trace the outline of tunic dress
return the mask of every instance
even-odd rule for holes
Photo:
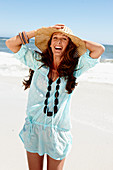
[[[65,78],[61,78],[58,101],[59,100],[58,108],[58,112],[52,116],[47,116],[47,114],[44,114],[44,102],[46,98],[46,95],[48,83],[48,78],[47,76],[49,72],[49,68],[44,66],[39,69],[38,69],[42,64],[41,62],[36,60],[36,59],[40,59],[40,55],[31,49],[26,46],[28,45],[22,45],[20,50],[16,53],[15,52],[14,56],[34,71],[28,95],[26,114],[25,122],[22,129],[19,134],[20,137],[24,144],[24,146],[27,151],[41,155],[47,154],[54,159],[59,160],[60,160],[66,157],[70,151],[72,147],[72,135],[70,130],[72,128],[70,116],[70,108],[71,94],[74,93],[68,94],[65,88],[66,84],[66,80],[63,79]],[[94,59],[89,56],[90,51],[87,48],[87,52],[80,57],[79,60],[78,64],[76,68],[81,68],[73,73],[76,77],[76,78],[80,76],[83,72],[87,71],[90,68],[94,66],[98,63],[98,59]],[[54,106],[56,81],[52,82],[48,106],[49,107],[49,111],[53,111]]]

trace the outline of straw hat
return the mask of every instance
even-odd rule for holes
[[[79,38],[74,35],[71,30],[71,29],[65,26],[64,27],[63,29],[58,29],[51,27],[43,27],[35,31],[35,44],[42,52],[47,49],[48,43],[48,42],[50,39],[53,33],[58,32],[62,33],[70,38],[72,41],[77,47],[77,48],[79,55],[83,55],[87,50],[86,49],[85,42]]]

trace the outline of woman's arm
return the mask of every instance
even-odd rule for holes
[[[20,39],[19,36],[20,35],[17,35],[13,37],[7,40],[6,39],[6,43],[5,41],[7,47],[13,52],[15,53],[19,51],[21,47],[22,44]],[[29,39],[35,37],[35,30],[27,32],[26,33]]]
[[[86,48],[90,51],[91,51],[89,55],[90,55],[91,58],[99,58],[105,50],[105,47],[102,45],[98,43],[86,40],[82,40],[85,42],[86,46]]]
[[[22,44],[20,39],[19,36],[20,35],[17,35],[13,37],[7,40],[6,39],[6,43],[5,41],[6,45],[12,52],[17,53],[20,49]],[[29,39],[33,38],[34,36],[35,38],[35,34],[36,30],[32,30],[34,31],[26,32],[26,33]],[[53,26],[50,26],[54,28],[60,29],[64,28],[64,24],[57,24]]]

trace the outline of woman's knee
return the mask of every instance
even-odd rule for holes
[[[43,170],[43,160],[44,156],[45,155],[41,156],[37,153],[32,153],[27,151],[27,158],[28,162],[29,170]]]

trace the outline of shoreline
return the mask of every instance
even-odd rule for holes
[[[106,169],[113,170],[113,111],[112,107],[113,95],[113,85],[111,84],[89,82],[83,81],[79,81],[79,83],[72,95],[71,112],[71,116],[72,128],[71,130],[73,138],[71,151],[67,157],[64,166],[65,170],[71,169],[72,170],[78,169],[76,170],[108,170]],[[1,159],[0,169],[9,170],[14,170],[12,169],[21,170],[28,169],[27,165],[27,161],[26,154],[23,144],[20,139],[18,135],[23,126],[26,115],[26,110],[28,90],[24,91],[22,85],[22,81],[24,77],[16,77],[2,76],[0,75],[0,97],[1,105],[0,103],[1,111],[0,115],[1,117],[0,121],[1,145],[1,155],[0,159]],[[46,158],[44,161],[44,170],[46,169]],[[5,165],[6,159],[7,163]],[[19,159],[19,164],[17,163]]]

